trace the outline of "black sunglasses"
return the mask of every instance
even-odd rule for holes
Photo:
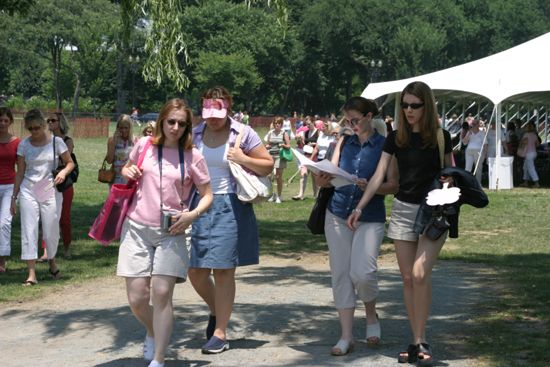
[[[42,126],[32,126],[34,127],[29,127],[26,129],[30,132],[34,131],[38,131],[42,129]]]
[[[408,109],[409,107],[414,110],[418,109],[424,106],[424,103],[409,103],[401,102],[401,108],[404,109]]]
[[[48,119],[45,121],[49,124],[60,121],[57,119]]]
[[[179,127],[181,127],[183,128],[187,126],[188,125],[186,121],[182,120],[170,119],[166,119],[168,120],[165,120],[169,126],[173,126],[177,123]]]

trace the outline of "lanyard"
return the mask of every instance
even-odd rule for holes
[[[163,198],[162,200],[163,193],[162,184],[163,178],[162,169],[163,149],[163,145],[158,145],[158,161],[160,180],[160,209],[162,213],[163,207]],[[183,198],[184,176],[184,152],[182,146],[178,146],[179,159],[180,165],[181,183],[182,191],[180,199],[180,204],[183,211],[184,202]]]

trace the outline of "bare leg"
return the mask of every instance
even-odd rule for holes
[[[433,267],[437,260],[438,255],[447,237],[443,236],[436,241],[432,241],[424,236],[420,236],[412,274],[413,278],[413,295],[414,313],[413,334],[415,339],[415,343],[425,342],[425,329],[430,309],[432,297],[431,276]]]
[[[418,246],[416,242],[395,240],[394,244],[398,263],[403,283],[403,295],[409,322],[412,330],[414,330],[414,325],[413,320],[415,320],[415,314],[413,298],[413,285],[412,276],[415,259]]]
[[[341,328],[341,335],[340,339],[342,339],[351,342],[353,341],[353,321],[355,308],[348,308],[344,309],[337,309]]]
[[[214,269],[215,289],[215,301],[216,328],[214,334],[214,335],[222,340],[226,340],[226,331],[231,314],[234,302],[236,288],[235,283],[235,268],[231,269]]]
[[[199,295],[207,304],[209,308],[212,315],[216,315],[215,304],[215,287],[211,277],[210,278],[211,269],[195,268],[190,268],[188,271],[188,277],[192,285],[195,290]]]
[[[35,267],[36,269],[36,260],[27,260],[28,275],[27,280],[28,281],[36,282],[37,281],[36,272]]]
[[[144,325],[147,331],[147,336],[154,337],[153,320],[153,308],[149,305],[150,297],[150,278],[146,277],[141,277],[139,278],[126,278],[127,298],[132,312],[139,322]]]
[[[282,194],[283,184],[283,177],[282,172],[283,174],[283,169],[279,168],[277,169],[276,170],[276,174],[277,192],[277,196],[280,198]]]
[[[152,280],[153,323],[155,343],[155,354],[154,358],[158,363],[164,363],[166,349],[172,333],[173,325],[173,304],[172,302],[173,294],[176,278],[169,276],[153,275]]]

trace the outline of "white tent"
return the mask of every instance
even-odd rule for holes
[[[512,48],[484,58],[464,64],[439,71],[415,77],[387,82],[369,84],[362,93],[362,97],[374,99],[389,94],[394,94],[395,98],[411,81],[423,81],[431,87],[437,98],[461,99],[466,97],[473,98],[484,97],[494,104],[496,121],[500,121],[502,104],[506,102],[548,104],[550,100],[550,69],[548,60],[550,47],[550,32]],[[500,129],[496,128],[497,138],[496,177],[497,183],[500,177],[498,170],[501,146]]]

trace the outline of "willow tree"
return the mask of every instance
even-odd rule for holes
[[[146,81],[155,82],[158,86],[165,80],[171,81],[178,90],[182,91],[189,86],[189,81],[187,65],[191,63],[186,35],[181,32],[183,20],[182,16],[184,8],[188,1],[178,0],[121,0],[123,26],[125,30],[125,38],[129,39],[137,18],[147,18],[147,33],[144,48],[146,58],[143,68],[143,76]],[[249,7],[263,3],[276,11],[279,26],[283,29],[283,35],[286,28],[288,15],[287,8],[287,0],[243,0]]]

